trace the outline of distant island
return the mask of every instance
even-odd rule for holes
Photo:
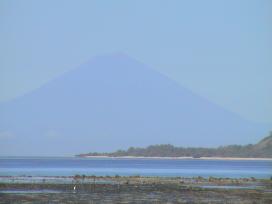
[[[78,157],[139,157],[190,157],[195,158],[212,157],[235,158],[272,158],[272,132],[270,132],[270,136],[266,137],[256,144],[240,145],[235,145],[221,146],[217,148],[188,147],[187,148],[181,147],[176,147],[170,144],[152,145],[145,148],[131,147],[127,150],[119,150],[115,152],[110,153],[106,153],[90,152],[90,153],[75,155]]]

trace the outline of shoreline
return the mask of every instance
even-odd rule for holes
[[[148,176],[134,175],[126,176],[118,175],[104,176],[94,175],[76,174],[72,176],[40,176],[32,176],[26,175],[22,176],[8,176],[0,175],[0,185],[9,184],[75,184],[73,183],[82,184],[94,184],[92,183],[101,184],[124,184],[128,182],[128,180],[130,184],[155,184],[153,183],[161,184],[165,183],[172,184],[174,183],[179,184],[198,184],[202,183],[209,184],[213,183],[215,185],[231,185],[236,186],[255,183],[267,183],[272,184],[272,180],[269,178],[242,177],[238,178],[221,177],[211,176],[207,177],[199,176],[186,177],[182,176],[172,176],[168,177],[160,176]]]
[[[272,158],[253,158],[235,157],[201,157],[197,158],[191,157],[156,157],[134,156],[119,156],[115,157],[111,156],[75,156],[81,158],[85,158],[104,159],[102,158],[109,159],[161,159],[178,160],[227,160],[232,161],[243,160],[248,161],[246,160],[251,160],[268,161],[272,161]]]
[[[249,157],[251,158],[243,157],[160,157],[140,156],[94,156],[85,156],[75,155],[73,156],[0,156],[0,159],[18,159],[22,158],[26,159],[31,158],[37,158],[41,159],[48,158],[54,159],[63,158],[76,158],[103,159],[152,159],[179,160],[231,160],[229,161],[233,160],[233,161],[237,160],[241,160],[264,161],[272,161],[272,158],[261,158],[255,157],[257,158]]]

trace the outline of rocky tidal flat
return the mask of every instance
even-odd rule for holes
[[[268,203],[272,203],[272,179],[266,179],[245,178],[241,179],[215,178],[214,177],[206,178],[199,177],[191,178],[171,177],[173,178],[161,177],[142,177],[138,176],[124,177],[119,176],[111,177],[102,177],[79,175],[72,177],[39,177],[1,177],[0,190],[0,203],[93,203]]]

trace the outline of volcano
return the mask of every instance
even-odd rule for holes
[[[41,87],[25,95],[0,105],[0,155],[38,155],[42,156],[59,155],[73,155],[81,152],[100,151],[111,151],[119,149],[124,149],[130,146],[145,146],[153,144],[172,144],[178,146],[216,146],[221,145],[254,143],[264,136],[269,130],[267,126],[249,121],[219,106],[181,86],[174,81],[142,63],[123,54],[114,54],[96,57],[82,65],[50,81]]]

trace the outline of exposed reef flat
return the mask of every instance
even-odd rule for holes
[[[1,177],[0,190],[0,203],[268,203],[272,203],[272,180],[266,179],[245,178],[241,179],[216,178],[212,177],[208,178],[196,177],[192,178],[172,177],[142,177],[138,176],[124,177],[117,176],[113,177],[102,177],[79,175],[72,177]]]

